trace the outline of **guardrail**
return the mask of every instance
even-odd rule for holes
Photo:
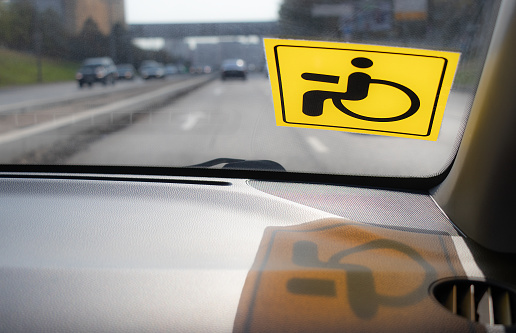
[[[35,111],[74,103],[82,101],[90,100],[95,97],[105,97],[125,92],[137,91],[150,86],[147,82],[143,85],[132,85],[125,87],[122,89],[106,89],[90,91],[89,89],[85,89],[79,90],[74,94],[56,97],[57,96],[50,96],[46,98],[34,100],[26,100],[14,103],[0,105],[0,115],[19,114],[31,112]],[[190,79],[185,75],[177,79],[177,81],[168,81],[164,82],[158,81],[151,83],[156,84],[162,83],[173,84]]]
[[[192,78],[160,89],[106,105],[46,122],[26,128],[10,131],[0,135],[0,163],[8,164],[32,151],[63,141],[97,126],[115,123],[124,117],[143,110],[151,109],[169,102],[178,97],[198,88],[217,77],[213,75]]]

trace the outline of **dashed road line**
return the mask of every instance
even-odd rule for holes
[[[204,113],[200,112],[194,112],[196,113],[188,114],[186,117],[184,121],[181,125],[181,130],[186,131],[190,130],[195,127],[195,126],[199,121],[201,119],[205,117]]]

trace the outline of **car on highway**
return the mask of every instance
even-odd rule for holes
[[[132,64],[118,64],[120,65],[116,65],[117,69],[118,79],[121,80],[134,80],[134,79],[136,75],[136,70]]]
[[[77,91],[75,82],[0,88],[0,332],[516,332],[516,225],[513,207],[516,197],[515,153],[516,137],[516,0],[367,0],[248,1],[242,6],[226,6],[213,0],[196,1],[193,9],[179,2],[153,2],[110,0],[87,6],[80,2],[42,1],[34,8],[35,1],[0,1],[0,56],[17,53],[19,62],[38,53],[55,57],[55,48],[75,37],[102,56],[108,49],[121,64],[153,58],[188,63],[194,75],[144,84],[119,84],[116,89]],[[258,64],[266,57],[269,79],[258,73],[245,74],[246,81],[222,82],[219,70],[203,74],[206,64],[221,64],[225,58]],[[168,15],[164,24],[126,24],[125,17],[146,20],[143,10]],[[25,29],[31,48],[42,37],[41,51],[20,47],[19,28]],[[50,63],[42,57],[44,79],[47,67],[87,56],[72,54]],[[22,68],[14,61],[1,66],[0,81],[5,72]],[[164,49],[146,48],[141,39],[156,39]],[[271,5],[267,21],[257,21],[255,14]],[[59,12],[63,22],[79,25],[57,29]],[[163,15],[151,15],[152,20],[163,22]],[[227,17],[228,12],[241,9],[236,17]],[[157,66],[153,60],[141,65]],[[10,27],[23,17],[23,24]],[[26,66],[34,76],[34,66]]]
[[[81,67],[80,67],[75,76],[77,82],[81,89],[85,84],[91,87],[94,83],[100,83],[105,86],[109,84],[114,85],[118,78],[118,74],[117,69],[112,59],[108,57],[97,57],[95,58],[89,58],[84,60]]]
[[[143,61],[139,69],[140,76],[144,79],[146,80],[153,79],[161,79],[165,78],[165,67],[161,63],[151,60],[145,60],[147,61]]]
[[[225,59],[221,65],[221,79],[224,80],[231,78],[238,78],[246,80],[247,76],[247,69],[246,62],[242,59]]]

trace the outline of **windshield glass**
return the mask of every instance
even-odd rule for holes
[[[429,177],[442,173],[452,162],[461,139],[485,60],[499,3],[491,0],[264,0],[249,1],[85,0],[63,1],[12,0],[0,2],[0,164],[94,165],[182,167],[196,165],[215,159],[268,160],[276,162],[287,171],[326,174],[401,177]],[[412,116],[426,103],[415,87],[432,87],[433,83],[426,78],[425,62],[415,66],[409,60],[394,64],[375,55],[387,52],[377,46],[401,47],[386,53],[403,54],[424,50],[460,53],[456,71],[448,63],[451,88],[442,106],[442,118],[433,129],[434,139],[397,135],[398,131],[380,129]],[[283,118],[297,104],[307,116],[308,104],[321,108],[320,112],[347,115],[374,127],[340,126],[331,119],[322,126],[317,115],[310,114],[314,126],[282,126],[276,115],[283,107]],[[326,71],[318,70],[302,57],[313,57],[307,53],[291,53],[297,48],[307,48],[317,53],[315,62],[334,61],[337,65]],[[410,86],[390,77],[392,70],[402,76],[421,75],[417,84]],[[386,90],[368,112],[359,111],[361,101],[379,96],[382,89]],[[390,103],[408,110],[402,118],[396,110],[384,115],[382,109]],[[340,60],[322,49],[358,52]],[[139,73],[119,74],[114,64],[129,64],[117,68],[137,68]],[[93,62],[108,65],[92,75],[85,73]],[[265,51],[264,40],[287,46]],[[283,71],[290,68],[300,72],[290,80]],[[439,71],[435,75],[440,90],[443,80]],[[300,86],[304,94],[288,92]],[[358,78],[355,95],[352,77]],[[297,95],[295,102],[283,101]],[[444,88],[433,95],[445,95]]]
[[[100,64],[95,64],[97,65],[88,65],[82,66],[79,70],[79,72],[84,72],[82,71],[88,72],[92,72],[99,67],[103,65]]]

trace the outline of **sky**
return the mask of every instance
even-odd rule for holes
[[[197,23],[208,22],[238,22],[261,21],[269,21],[276,20],[278,16],[278,11],[282,0],[125,0],[126,21],[130,24],[145,23],[182,23],[193,22]]]

